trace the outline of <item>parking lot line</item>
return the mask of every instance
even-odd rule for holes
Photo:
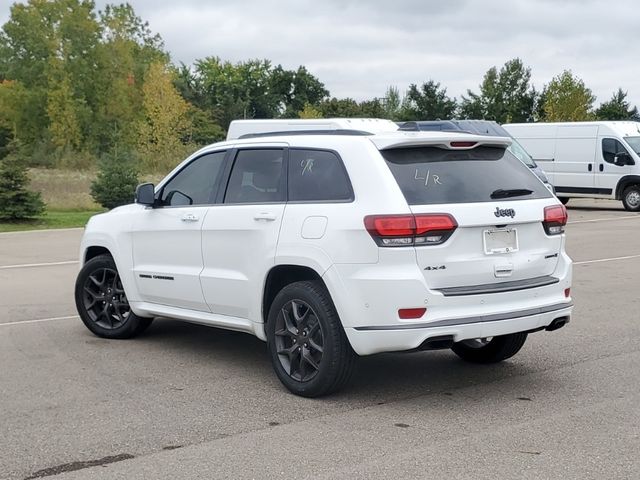
[[[640,258],[640,253],[635,255],[624,256],[618,257],[614,257],[599,259],[583,261],[574,262],[574,265],[582,265],[589,264],[606,262],[623,260],[636,258]]]
[[[593,223],[605,221],[612,221],[628,219],[640,219],[640,215],[628,215],[630,216],[610,217],[598,218],[594,219],[584,220],[569,221],[567,224]]]
[[[42,263],[22,264],[8,265],[0,266],[0,270],[7,269],[27,268],[36,267],[55,266],[76,264],[80,262],[77,260],[73,260],[69,261],[52,262]]]
[[[79,318],[78,315],[72,315],[70,316],[54,317],[41,319],[37,319],[17,321],[4,323],[0,323],[0,327],[7,326],[22,324],[29,324],[46,322],[64,320],[71,319],[75,319]]]

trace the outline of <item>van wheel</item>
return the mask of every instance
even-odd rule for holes
[[[558,197],[558,200],[564,205],[568,204],[570,198],[566,197]]]
[[[87,328],[96,335],[103,338],[118,339],[130,338],[139,334],[149,326],[153,319],[139,317],[133,313],[130,307],[113,258],[109,255],[100,255],[86,262],[78,275],[75,286],[75,299],[77,310],[81,319]]]
[[[468,362],[484,364],[500,362],[513,356],[522,348],[527,338],[527,333],[515,333],[501,336],[479,339],[466,340],[453,344],[452,349],[459,357]]]
[[[622,197],[622,201],[624,208],[628,211],[636,212],[640,211],[640,186],[637,185],[633,185],[626,188],[623,193]]]
[[[269,311],[266,328],[268,347],[273,368],[281,382],[294,394],[306,397],[316,397],[332,393],[343,387],[350,379],[355,368],[356,355],[349,343],[338,315],[329,294],[323,284],[318,281],[301,281],[287,285],[276,296]]]

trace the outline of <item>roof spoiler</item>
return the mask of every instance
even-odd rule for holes
[[[417,134],[405,137],[389,136],[375,136],[370,138],[379,150],[383,150],[399,148],[425,147],[427,146],[441,148],[451,150],[470,150],[480,146],[486,146],[502,148],[508,148],[512,143],[511,138],[461,134],[452,139],[450,134],[445,137],[438,135],[426,135]]]

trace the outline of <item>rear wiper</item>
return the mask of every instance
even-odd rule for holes
[[[498,189],[491,193],[490,197],[493,199],[512,197],[519,196],[524,196],[529,195],[533,193],[533,191],[528,189]]]

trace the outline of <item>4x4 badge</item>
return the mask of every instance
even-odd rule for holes
[[[508,217],[506,216],[513,218],[515,217],[515,210],[513,209],[501,209],[497,207],[496,206],[496,210],[493,214],[497,217]]]

